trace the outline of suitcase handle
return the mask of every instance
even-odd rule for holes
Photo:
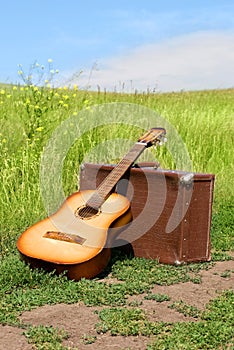
[[[135,163],[133,166],[133,168],[152,168],[156,170],[160,167],[160,163],[158,162],[138,162],[140,163]]]

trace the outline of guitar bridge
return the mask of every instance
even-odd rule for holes
[[[51,239],[73,243],[74,243],[78,244],[83,245],[86,240],[86,239],[79,236],[80,235],[66,233],[54,231],[47,231],[44,235],[43,237]]]

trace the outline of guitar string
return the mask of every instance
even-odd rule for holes
[[[104,197],[104,199],[101,193],[102,202],[101,204],[96,202],[95,208],[97,206],[98,208],[102,205],[105,200],[105,199],[111,191],[111,190],[115,185],[118,180],[122,176],[144,149],[146,147],[145,146],[142,142],[141,147],[136,147],[140,145],[136,143],[133,147],[127,154],[116,166],[107,177],[97,188],[94,194],[89,199],[86,203],[87,206],[85,207],[83,212],[82,214],[84,218],[90,217],[89,216],[89,214],[92,215],[94,209],[91,205],[87,204],[92,201],[95,196],[95,195],[100,194],[100,189],[104,186],[109,186],[110,188],[107,193]],[[128,158],[134,151],[134,157]],[[94,202],[95,204],[95,200],[94,198]],[[110,182],[109,184],[107,183]]]
[[[99,185],[95,192],[87,202],[88,205],[83,212],[84,217],[86,217],[93,212],[93,207],[100,207],[103,203],[113,187],[114,187],[117,181],[127,169],[131,164],[132,162],[127,161],[128,167],[126,167],[126,169],[122,170],[122,165],[126,165],[121,161],[121,164],[118,164],[113,170],[115,173],[112,174],[112,171],[109,178],[107,177],[104,182]],[[104,196],[100,190],[100,188],[104,186],[104,184],[109,187],[109,190],[103,189],[108,193]],[[98,198],[96,200],[95,198],[98,194]],[[119,172],[119,168],[121,168],[121,172]],[[101,199],[101,204],[100,202]]]
[[[92,202],[93,199],[96,195],[101,193],[101,197],[102,199],[100,204],[100,199],[96,206],[94,207],[100,208],[104,201],[105,203],[106,198],[118,181],[131,165],[139,156],[145,148],[145,142],[142,138],[140,142],[139,140],[121,161],[120,161],[107,177],[97,188],[94,194],[87,200],[86,205],[83,212],[84,218],[89,216],[86,215],[91,214],[92,216],[93,210],[97,210],[92,206],[89,206],[88,202]],[[108,181],[110,182],[109,186],[110,188],[107,193],[103,198],[101,191],[100,193],[100,189],[105,185],[105,187],[108,186]],[[122,167],[125,166],[124,170],[123,171]],[[134,157],[133,157],[131,153],[133,153]],[[128,158],[130,155],[130,159]],[[103,189],[106,190],[106,188]],[[120,167],[120,172],[119,170]],[[94,202],[95,204],[95,199]],[[97,212],[98,214],[98,209]]]
[[[95,207],[99,208],[103,203],[106,199],[106,198],[111,191],[111,190],[124,173],[138,157],[142,152],[145,148],[145,145],[143,141],[139,141],[141,142],[136,143],[133,147],[127,154],[117,165],[113,170],[107,177],[97,188],[94,194],[86,203],[86,207],[83,214],[88,215],[88,214],[92,214],[93,209],[96,209],[93,207]],[[107,195],[103,197],[101,191],[100,193],[100,189],[104,186],[108,186],[108,181],[110,181],[109,187],[111,188],[107,192],[105,187],[104,190],[108,193],[107,194]],[[102,199],[100,204],[100,201],[95,203],[95,199],[94,199],[97,194],[101,194]],[[93,201],[91,200],[94,200],[95,205],[89,206],[89,204],[88,203]],[[121,169],[124,165],[125,166],[125,170],[124,171]],[[133,157],[131,153],[133,153],[134,157]],[[120,168],[121,172],[119,172],[119,168]],[[140,145],[140,150],[138,149],[139,147]],[[130,155],[130,159],[128,158]]]
[[[141,153],[142,149],[139,151],[137,148],[136,150],[134,145],[134,148],[130,150],[130,151],[117,165],[113,170],[101,184],[97,187],[97,190],[100,194],[102,191],[101,187],[106,186],[104,187],[108,186],[108,182],[110,182],[109,186],[110,185],[112,188],[116,183],[117,180],[119,177],[120,179],[123,174],[134,161],[138,156]],[[135,153],[133,158],[132,154],[130,159],[128,155],[134,151]],[[106,193],[105,187],[104,190]]]
[[[90,197],[86,203],[86,207],[85,207],[83,212],[84,218],[89,216],[89,213],[92,217],[93,210],[97,207],[99,209],[101,205],[105,202],[106,198],[110,193],[112,189],[116,184],[121,177],[127,170],[131,165],[139,156],[145,148],[146,144],[145,137],[151,135],[151,132],[147,132],[149,133],[143,136],[130,150],[127,154],[116,166],[108,175],[104,181],[98,186],[94,194]],[[99,196],[99,203],[96,202],[97,205],[92,206],[87,203],[97,200],[94,196]],[[102,192],[104,189],[104,195],[106,191],[107,193],[104,197]],[[157,134],[153,133],[155,140]],[[109,187],[108,192],[106,189],[107,185]],[[130,155],[130,159],[128,158]],[[101,203],[100,201],[101,196]],[[97,212],[98,214],[98,209]]]

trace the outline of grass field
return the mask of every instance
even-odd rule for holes
[[[200,264],[176,267],[159,265],[155,262],[139,259],[125,260],[119,257],[118,252],[114,254],[112,264],[112,274],[124,283],[111,285],[94,281],[69,282],[64,276],[57,277],[40,271],[31,270],[19,259],[16,247],[16,239],[26,228],[47,215],[40,192],[40,161],[42,152],[56,127],[69,118],[83,110],[89,110],[95,105],[114,102],[134,104],[144,106],[158,112],[176,129],[186,146],[195,171],[200,172],[212,173],[216,174],[212,224],[212,255],[214,261],[230,259],[228,252],[234,249],[233,210],[233,200],[234,196],[233,177],[234,102],[234,89],[163,94],[157,93],[137,93],[133,94],[79,91],[76,86],[71,88],[64,87],[55,89],[32,86],[9,86],[3,85],[0,89],[0,148],[1,152],[0,167],[0,212],[1,216],[0,231],[0,323],[23,327],[17,318],[22,311],[46,304],[83,302],[87,305],[107,305],[111,307],[100,312],[100,326],[114,333],[128,323],[130,327],[123,330],[125,335],[132,334],[131,322],[134,323],[135,334],[146,334],[158,337],[160,346],[152,345],[148,349],[174,349],[179,348],[174,339],[178,337],[186,350],[186,336],[183,340],[178,334],[187,334],[187,339],[191,339],[191,334],[196,334],[194,349],[202,349],[204,338],[204,323],[208,333],[216,335],[207,339],[209,349],[219,348],[226,349],[232,336],[230,331],[233,324],[233,292],[229,291],[220,296],[203,314],[200,321],[194,325],[178,324],[171,326],[148,322],[143,314],[136,310],[123,313],[119,307],[125,305],[125,296],[147,292],[156,284],[171,284],[190,280],[192,271],[207,268],[207,264]],[[101,143],[116,138],[134,140],[139,130],[117,124],[112,127],[107,125],[85,133],[72,147],[65,158],[62,179],[66,195],[77,190],[77,177],[80,165],[87,152]],[[172,168],[174,164],[169,152],[162,148],[157,153],[157,157],[164,168]],[[26,332],[29,338],[38,337],[36,331],[47,336],[44,328],[38,329],[28,328]],[[55,340],[51,348],[56,349],[63,349],[59,336],[54,335]],[[37,349],[49,349],[48,344],[44,347],[36,344]],[[127,265],[130,276],[125,275]]]

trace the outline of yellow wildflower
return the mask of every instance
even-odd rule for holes
[[[53,61],[50,57],[48,60],[48,63],[52,63]]]
[[[0,92],[3,96],[5,94],[5,90],[3,89],[1,89]]]
[[[39,132],[40,132],[45,128],[41,126],[42,127],[39,127],[35,130]]]

